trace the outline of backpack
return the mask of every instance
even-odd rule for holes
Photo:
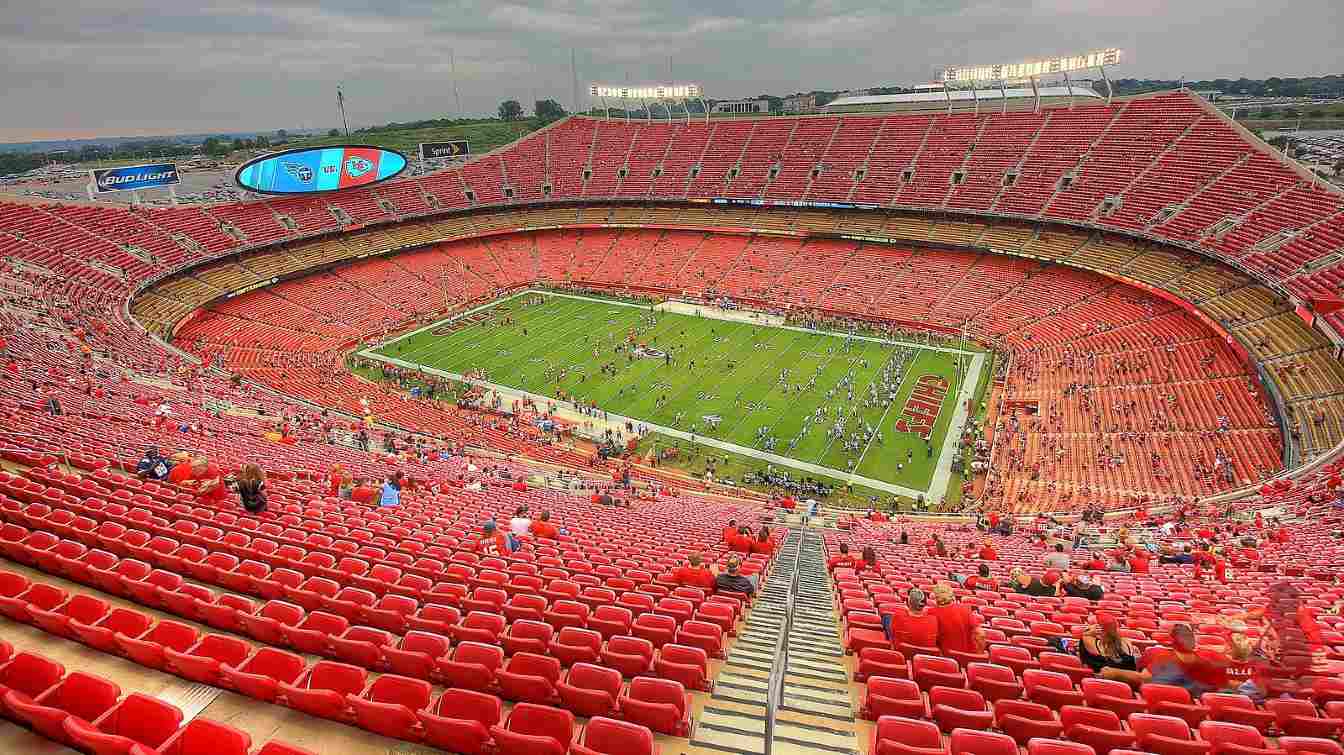
[[[522,544],[515,534],[509,533],[507,536],[507,547],[510,552],[516,552],[521,548]]]

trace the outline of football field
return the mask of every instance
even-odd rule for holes
[[[922,493],[930,488],[962,385],[955,360],[961,353],[970,388],[975,386],[983,359],[980,353],[662,311],[626,303],[546,292],[520,294],[414,332],[377,348],[375,354],[453,377],[475,374],[484,382],[544,396],[596,402],[597,408],[648,424],[658,431],[670,430],[731,444],[736,452],[798,462],[794,477],[815,473],[814,466],[841,481],[852,474]]]

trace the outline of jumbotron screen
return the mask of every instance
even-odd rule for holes
[[[239,186],[250,191],[271,194],[296,194],[332,191],[377,183],[395,177],[407,168],[406,156],[394,150],[364,145],[347,145],[290,150],[263,156],[244,163],[236,172],[235,179]]]

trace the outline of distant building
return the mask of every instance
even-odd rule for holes
[[[1026,110],[1035,106],[1035,93],[1030,89],[1017,88],[968,90],[953,89],[947,91],[928,89],[912,93],[839,98],[824,107],[823,111],[829,113],[875,112],[949,111],[970,111],[977,107],[986,112],[1003,108],[1006,100],[1008,110]],[[1042,106],[1076,100],[1100,99],[1100,95],[1087,86],[1051,86],[1038,88]]]
[[[757,100],[727,100],[716,102],[713,106],[711,112],[715,114],[744,114],[769,113],[769,100],[765,99]]]
[[[782,100],[782,112],[791,115],[812,113],[816,111],[816,96],[811,94],[801,95],[787,97]]]

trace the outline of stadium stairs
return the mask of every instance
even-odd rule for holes
[[[794,528],[782,544],[769,580],[759,593],[747,618],[715,681],[713,692],[695,725],[690,744],[710,750],[746,754],[763,752],[769,714],[768,688],[777,656],[776,651],[784,626],[796,558],[802,534]]]
[[[854,711],[849,690],[849,675],[845,666],[831,584],[826,568],[825,549],[822,537],[814,531],[805,529],[798,569],[798,583],[788,635],[782,694],[774,720],[773,741],[775,751],[793,753],[841,753],[855,750]]]

